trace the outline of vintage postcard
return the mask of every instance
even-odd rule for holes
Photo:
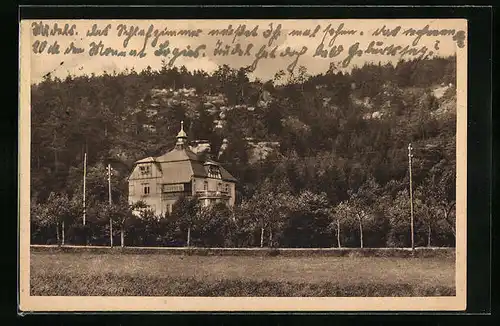
[[[320,20],[21,20],[20,25],[20,70],[19,137],[20,191],[19,302],[21,311],[383,311],[466,310],[466,232],[467,20],[454,19],[324,19]]]

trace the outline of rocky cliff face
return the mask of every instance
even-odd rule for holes
[[[229,105],[227,97],[223,93],[203,94],[198,94],[195,88],[167,89],[152,88],[144,97],[137,107],[131,111],[131,115],[139,118],[142,129],[152,134],[157,133],[158,126],[166,122],[164,117],[166,112],[174,110],[174,108],[181,108],[188,119],[195,120],[200,118],[200,107],[205,112],[211,121],[212,125],[212,130],[222,135],[223,139],[222,144],[210,144],[209,140],[201,139],[195,139],[190,142],[190,149],[196,153],[203,153],[211,150],[212,147],[220,148],[219,152],[217,156],[221,156],[232,139],[224,138],[224,132],[227,122],[227,118],[229,114],[235,114],[242,117],[246,115],[251,114],[257,109],[267,108],[272,99],[271,94],[267,91],[262,92],[255,106],[245,104]],[[266,158],[270,153],[279,147],[279,143],[275,142],[270,142],[265,140],[255,141],[248,141],[248,148],[249,162],[254,163]],[[114,153],[118,156],[122,156],[126,154],[121,153]]]
[[[186,117],[192,121],[200,120],[200,111],[205,113],[213,131],[217,133],[223,141],[218,144],[211,144],[207,139],[195,139],[190,142],[190,149],[197,153],[209,152],[212,148],[220,149],[217,157],[221,156],[226,149],[231,140],[226,134],[228,123],[234,123],[236,118],[247,143],[249,163],[253,164],[268,157],[270,153],[279,149],[281,143],[268,139],[264,139],[255,133],[254,125],[256,113],[266,111],[274,99],[270,92],[262,89],[254,105],[244,104],[230,105],[227,97],[222,93],[198,94],[195,88],[167,89],[152,88],[136,108],[132,111],[134,115],[142,115],[142,129],[155,134],[159,125],[166,123],[164,113],[177,109],[181,110]],[[438,119],[445,117],[456,112],[456,100],[454,84],[441,84],[427,89],[417,88],[400,89],[389,83],[383,85],[381,92],[374,97],[358,97],[355,92],[356,84],[349,100],[352,104],[360,109],[364,120],[376,120],[387,119],[394,115],[402,114],[401,110],[414,109],[414,106],[429,107],[430,114]],[[281,126],[306,134],[310,133],[310,126],[293,116],[287,116],[280,119]],[[332,95],[325,89],[317,88],[320,104],[333,115],[338,115],[339,107],[332,102]],[[126,155],[121,153],[116,155]]]

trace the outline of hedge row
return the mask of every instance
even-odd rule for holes
[[[46,252],[79,253],[134,254],[157,254],[180,255],[221,256],[282,256],[286,257],[317,256],[340,257],[429,257],[455,258],[455,248],[416,248],[413,251],[409,248],[302,248],[298,249],[286,248],[210,248],[160,247],[118,247],[82,246],[55,246],[31,245],[31,252]]]

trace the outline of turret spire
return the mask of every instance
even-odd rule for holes
[[[177,135],[176,149],[183,149],[187,139],[187,135],[184,130],[183,127],[183,121],[181,121],[181,128],[178,134]]]

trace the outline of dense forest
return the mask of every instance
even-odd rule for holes
[[[251,81],[247,70],[222,66],[213,73],[163,67],[157,71],[150,68],[141,71],[105,72],[101,75],[69,76],[63,80],[46,75],[42,82],[31,86],[31,227],[32,243],[70,243],[109,244],[111,220],[115,242],[127,245],[184,245],[187,241],[198,246],[360,247],[410,247],[410,220],[408,143],[413,146],[412,169],[416,246],[455,246],[455,204],[456,57],[400,61],[397,65],[369,63],[344,73],[332,66],[323,74],[311,76],[303,66],[294,73],[278,72],[271,81]],[[210,142],[210,151],[237,179],[237,203],[234,209],[219,205],[200,210],[191,198],[180,198],[170,216],[156,217],[144,208],[140,217],[131,213],[134,208],[128,204],[127,179],[134,161],[152,155],[158,155],[172,148],[182,119],[190,141],[203,140]],[[84,153],[87,153],[87,225],[82,226],[82,182]],[[107,163],[113,167],[112,205],[108,204]]]

